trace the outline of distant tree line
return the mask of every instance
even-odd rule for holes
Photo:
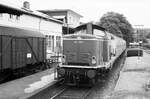
[[[150,39],[150,32],[149,32],[146,37],[146,38]]]
[[[101,17],[99,23],[98,21],[98,25],[102,26],[103,27],[109,32],[117,36],[121,37],[127,41],[127,43],[132,42],[133,40],[133,35],[132,37],[133,31],[135,29],[133,29],[131,24],[129,23],[124,15],[118,13],[112,12],[108,12]]]

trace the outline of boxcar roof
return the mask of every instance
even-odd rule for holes
[[[16,37],[37,37],[44,38],[45,36],[41,33],[40,32],[31,30],[19,28],[11,27],[4,26],[0,26],[0,35],[4,35]]]

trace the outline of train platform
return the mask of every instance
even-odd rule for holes
[[[150,90],[147,90],[147,85],[150,80],[150,54],[149,54],[145,52],[143,53],[143,57],[127,57],[125,63],[125,64],[121,72],[120,71],[120,76],[117,83],[112,96],[113,98],[111,99],[150,99]]]
[[[54,68],[50,69],[48,69],[44,71],[22,78],[12,81],[5,83],[0,85],[0,99],[25,99],[37,93],[43,89],[49,87],[47,86],[53,85],[56,81],[54,79]]]

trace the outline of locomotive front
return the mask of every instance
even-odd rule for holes
[[[58,75],[60,76],[64,76],[65,80],[67,83],[74,84],[78,84],[76,83],[81,81],[82,78],[82,81],[86,81],[87,83],[86,76],[89,78],[94,78],[96,76],[96,72],[94,68],[93,69],[90,67],[94,67],[98,64],[97,61],[97,53],[96,55],[97,49],[98,41],[95,37],[91,36],[83,35],[71,35],[73,36],[65,37],[64,36],[63,45],[63,52],[62,63],[62,67],[58,68]]]
[[[97,50],[96,46],[98,42],[96,38],[92,36],[82,35],[72,35],[75,37],[64,38],[63,43],[63,65],[82,66],[82,67],[89,66],[95,66],[97,63],[96,58],[96,54]]]
[[[107,56],[106,54],[104,55],[103,50],[107,48],[104,47],[105,42],[106,43],[105,39],[107,38],[104,38],[105,34],[102,35],[104,36],[97,36],[92,34],[94,30],[92,29],[91,33],[86,33],[90,30],[85,29],[81,29],[78,33],[64,36],[63,41],[63,49],[62,64],[57,68],[58,74],[58,78],[64,78],[66,83],[70,85],[74,85],[83,84],[85,85],[85,83],[93,85],[96,81],[98,69],[97,68],[103,64],[104,60],[106,60],[108,59],[102,56]],[[106,53],[106,51],[104,52]]]

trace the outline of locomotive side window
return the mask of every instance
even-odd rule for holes
[[[101,36],[105,36],[105,35],[104,31],[98,30],[99,29],[94,29],[93,32],[94,35]]]
[[[75,34],[86,34],[87,32],[87,30],[86,29],[82,29],[80,30],[75,32]]]

